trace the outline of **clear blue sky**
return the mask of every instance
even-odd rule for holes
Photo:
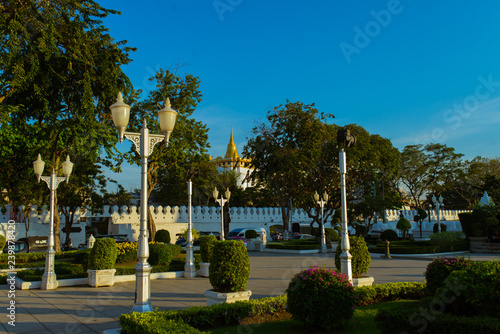
[[[438,142],[452,147],[470,159],[477,155],[493,158],[500,155],[500,0],[432,1],[428,0],[374,1],[320,0],[307,2],[296,0],[189,0],[123,1],[100,0],[102,7],[119,10],[123,14],[109,17],[104,21],[115,40],[128,40],[128,45],[139,49],[130,55],[134,62],[123,68],[136,88],[151,89],[147,80],[158,68],[170,69],[181,63],[187,64],[183,70],[200,78],[203,99],[192,117],[208,125],[211,156],[217,156],[225,154],[232,123],[237,147],[240,153],[256,122],[263,122],[268,110],[289,100],[315,104],[320,111],[335,114],[334,122],[340,125],[355,123],[364,127],[370,132],[390,139],[400,150],[411,144]],[[127,189],[140,186],[139,167],[124,167],[124,174],[112,176]],[[121,150],[126,152],[128,143]]]

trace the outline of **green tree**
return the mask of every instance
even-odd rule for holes
[[[396,227],[398,229],[402,231],[402,235],[404,239],[406,236],[406,234],[411,228],[412,227],[410,222],[406,218],[402,217],[398,220]]]
[[[118,189],[114,192],[110,194],[109,199],[109,204],[112,206],[117,206],[120,208],[123,206],[128,206],[130,205],[133,198],[131,193],[127,191],[120,185],[118,185]]]
[[[420,234],[421,239],[422,237],[422,225],[424,221],[428,216],[428,214],[425,209],[421,208],[418,208],[417,211],[417,215],[414,216],[414,220],[419,228]]]
[[[36,130],[25,133],[23,139],[31,145],[29,151],[15,151],[14,155],[22,155],[30,162],[35,160],[37,153],[41,153],[47,163],[45,169],[59,172],[61,163],[68,153],[75,154],[75,150],[84,150],[87,159],[109,165],[110,161],[99,161],[102,148],[111,157],[113,145],[116,141],[114,131],[110,125],[108,106],[118,90],[130,91],[130,82],[120,68],[130,61],[129,54],[133,49],[126,47],[124,42],[115,42],[108,33],[101,20],[107,16],[118,12],[106,9],[89,0],[44,1],[28,0],[23,2],[5,1],[0,5],[0,89],[0,115],[15,127],[22,127],[27,124]],[[55,249],[60,250],[59,217],[56,211],[55,220]],[[18,166],[10,166],[15,172]],[[30,191],[19,186],[22,191]]]
[[[207,159],[208,138],[206,125],[194,119],[192,115],[202,96],[199,87],[200,83],[199,78],[190,74],[178,75],[176,71],[164,70],[160,69],[150,80],[155,83],[156,89],[150,91],[147,98],[132,106],[130,123],[128,131],[139,132],[144,120],[151,133],[160,133],[157,112],[160,108],[157,104],[170,98],[172,108],[178,112],[176,123],[168,147],[161,144],[157,145],[149,157],[147,175],[148,189],[147,198],[149,199],[156,186],[162,183],[156,197],[165,195],[164,200],[172,198],[170,194],[180,193],[185,194],[186,185],[185,180],[186,171],[195,163],[200,163]],[[132,145],[130,150],[124,157],[131,163],[140,165],[140,157]],[[156,228],[152,213],[148,209],[148,227],[150,236],[155,236]],[[183,198],[187,200],[187,195]]]

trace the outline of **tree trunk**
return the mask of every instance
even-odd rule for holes
[[[224,204],[223,210],[224,218],[224,235],[227,241],[227,237],[229,233],[229,225],[231,221],[230,214],[229,205],[228,201],[225,206]]]
[[[289,223],[290,212],[289,212],[291,208],[290,207],[288,204],[288,200],[286,199],[281,199],[280,201],[282,217],[283,225],[283,229],[284,231],[287,230],[291,233],[291,232],[288,227]]]
[[[147,212],[148,229],[149,235],[149,241],[155,241],[155,237],[156,231],[157,231],[155,222],[153,216],[151,212],[148,207]]]

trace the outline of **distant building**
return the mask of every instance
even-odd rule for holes
[[[247,176],[251,175],[254,169],[251,165],[251,159],[247,158],[241,158],[238,154],[237,150],[236,145],[233,138],[233,131],[231,126],[231,132],[229,144],[228,144],[226,153],[224,157],[217,157],[211,160],[211,162],[215,163],[218,168],[222,170],[226,169],[230,169],[238,173],[237,184],[240,187],[244,189],[253,185],[248,179]]]

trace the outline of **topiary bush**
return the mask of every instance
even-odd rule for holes
[[[171,242],[170,232],[167,230],[161,229],[163,230],[159,230],[156,232],[154,240],[157,242],[162,242],[168,244]]]
[[[368,271],[371,260],[370,253],[363,237],[349,236],[350,245],[350,249],[349,251],[352,256],[351,262],[352,266],[352,274],[354,278],[360,278]],[[335,264],[337,269],[340,270],[341,266],[340,256],[341,252],[341,242],[339,242],[335,254]]]
[[[149,243],[149,257],[148,262],[153,266],[168,266],[172,260],[173,256],[171,248],[168,247],[168,245],[161,243]]]
[[[116,261],[118,252],[116,243],[113,238],[98,238],[95,242],[90,254],[88,262],[89,269],[95,270],[112,269]]]
[[[386,240],[390,241],[394,241],[398,240],[398,237],[397,232],[391,229],[386,229],[388,230],[384,230],[381,234],[380,239],[384,241]]]
[[[76,252],[74,259],[74,262],[82,265],[82,269],[83,267],[85,270],[89,269],[89,260],[92,249],[85,249],[83,250],[79,250],[77,254]]]
[[[403,238],[405,237],[407,232],[412,228],[412,226],[408,219],[401,217],[398,221],[396,227],[398,229],[402,231],[403,237]]]
[[[325,228],[325,233],[326,241],[327,245],[329,243],[338,241],[339,237],[339,235],[335,229],[329,228]]]
[[[447,228],[447,227],[444,223],[440,223],[440,231],[442,232],[446,232]],[[439,224],[435,223],[433,225],[433,233],[439,233],[438,229],[438,225]]]
[[[354,289],[352,285],[348,280],[347,276],[334,270],[322,268],[316,266],[298,273],[292,278],[286,291],[287,297],[287,311],[291,313],[293,318],[304,322],[309,326],[318,327],[329,331],[345,327],[354,314],[354,307],[357,301],[357,297]]]
[[[258,237],[256,236],[258,236],[256,231],[254,230],[249,230],[245,231],[245,238],[250,239],[254,239]]]
[[[216,236],[211,235],[208,235],[200,237],[200,251],[202,259],[202,262],[206,262],[204,263],[210,262],[210,259],[212,255],[212,252],[214,244],[217,240]]]
[[[229,241],[216,241],[213,247],[213,252],[210,260],[209,275],[209,279],[214,291],[217,292],[230,292],[245,291],[250,272],[249,257],[244,243],[237,241],[231,240]]]
[[[451,272],[464,269],[473,265],[473,263],[471,260],[462,258],[439,258],[434,260],[428,264],[425,272],[425,276],[427,284],[427,288],[430,294],[434,294],[437,290],[439,288],[444,286],[447,279]]]

